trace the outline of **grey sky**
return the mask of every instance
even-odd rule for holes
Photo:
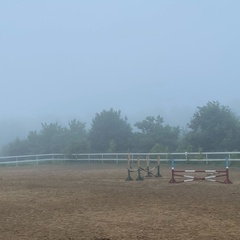
[[[184,126],[188,122],[198,106],[202,106],[209,101],[218,101],[223,105],[227,105],[240,115],[240,98],[239,94],[240,78],[240,28],[240,0],[187,1],[159,0],[147,1],[135,0],[103,1],[43,0],[39,1],[25,0],[12,0],[0,2],[0,78],[1,84],[0,107],[1,111],[0,128],[0,145],[18,136],[22,137],[32,130],[40,128],[42,122],[58,122],[63,125],[73,118],[90,123],[96,112],[111,108],[122,111],[123,116],[128,116],[130,124],[142,120],[149,115],[161,115],[167,124]]]

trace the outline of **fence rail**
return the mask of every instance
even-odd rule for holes
[[[198,162],[202,161],[207,163],[214,161],[225,161],[226,157],[231,161],[240,161],[240,152],[200,152],[202,153],[196,152],[186,152],[184,153],[95,153],[73,154],[46,154],[30,155],[10,156],[6,156],[0,157],[0,165],[9,164],[13,164],[17,165],[21,163],[33,163],[38,164],[41,162],[45,162],[70,161],[89,161],[87,162],[95,161],[104,162],[109,161],[113,161],[117,163],[123,161],[127,161],[128,157],[132,161],[137,161],[138,159],[143,160],[149,159],[151,161],[157,161],[159,156],[162,162],[163,161],[167,162],[174,158],[176,162],[181,161],[187,161]]]

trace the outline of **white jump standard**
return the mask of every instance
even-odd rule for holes
[[[226,166],[225,170],[175,170],[174,165],[174,160],[172,160],[172,177],[169,183],[175,183],[188,182],[201,180],[205,180],[209,181],[222,183],[227,184],[232,184],[232,182],[229,178],[229,166],[228,159],[226,159]],[[202,177],[194,176],[182,174],[178,174],[181,173],[200,173],[211,174],[213,175],[209,175]],[[224,181],[216,180],[218,179],[215,179],[220,177],[226,177]],[[185,178],[183,180],[177,181],[175,177]]]

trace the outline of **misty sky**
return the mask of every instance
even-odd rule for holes
[[[161,114],[166,124],[185,126],[196,110],[197,106],[203,106],[209,101],[218,101],[223,105],[227,105],[240,116],[240,96],[239,92],[240,80],[240,1],[204,0],[199,1],[187,0],[154,0],[150,1],[136,0],[96,1],[88,0],[83,1],[73,0],[43,0],[39,1],[27,0],[10,0],[0,2],[0,81],[1,85],[0,104],[1,113],[0,124],[0,145],[16,138],[26,136],[30,130],[37,130],[41,128],[41,122],[57,122],[62,125],[75,118],[90,124],[96,113],[106,109],[122,110],[122,116],[127,116],[131,124],[142,120],[149,115],[155,116]]]

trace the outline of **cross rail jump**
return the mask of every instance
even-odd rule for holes
[[[221,183],[228,184],[232,184],[232,182],[229,178],[229,161],[230,160],[226,159],[226,166],[225,170],[175,170],[174,163],[174,158],[171,163],[172,169],[172,177],[169,182],[170,183],[178,183],[195,181],[202,180],[206,180],[208,181]],[[179,173],[199,173],[212,174],[207,176],[201,177],[189,175],[181,174]],[[216,179],[221,177],[225,177],[225,179],[224,181],[218,180]],[[178,180],[174,177],[183,178],[185,178],[182,180]]]
[[[146,174],[145,177],[162,177],[161,173],[160,172],[160,158],[158,155],[158,162],[157,166],[154,166],[151,170],[149,166],[150,164],[149,158],[147,156],[147,166],[146,168],[142,168],[140,165],[140,161],[139,157],[137,161],[138,163],[138,167],[137,169],[133,169],[130,163],[130,156],[128,156],[128,175],[126,179],[126,181],[133,181],[133,177],[132,179],[131,174],[133,172],[137,172],[137,176],[136,180],[139,181],[145,180],[144,179],[144,177],[140,175],[142,171],[147,173]],[[156,174],[153,173],[153,172],[156,168],[157,170]]]

